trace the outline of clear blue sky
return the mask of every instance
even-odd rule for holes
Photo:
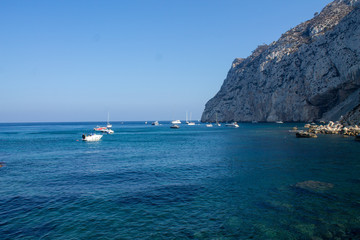
[[[200,119],[205,104],[220,88],[234,58],[248,56],[258,45],[275,41],[286,31],[300,23],[313,17],[314,13],[321,10],[331,0],[260,0],[256,1],[244,0],[158,0],[101,1],[87,0],[82,1],[70,0],[55,1],[1,0],[0,5],[0,122],[93,121],[106,120],[108,110],[112,121],[185,119],[185,111],[191,112],[194,120]]]

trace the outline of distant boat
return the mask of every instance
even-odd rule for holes
[[[281,124],[285,123],[282,121],[276,121],[276,123]]]
[[[234,122],[230,124],[227,124],[224,126],[229,127],[237,128],[240,126],[236,123],[238,122]]]
[[[109,129],[105,129],[101,131],[108,134],[112,134],[115,132],[113,130]]]
[[[107,128],[111,128],[112,126],[109,122],[109,111],[108,113],[107,126]]]
[[[174,124],[169,127],[175,129],[176,129],[180,128],[178,125]]]
[[[97,126],[93,129],[96,131],[102,131],[108,128],[104,127]]]
[[[214,126],[210,123],[205,125],[207,126],[205,127],[212,127]]]
[[[104,136],[102,135],[96,134],[92,134],[88,135],[84,134],[82,136],[82,140],[85,141],[98,141]]]
[[[181,124],[181,121],[179,120],[174,120],[170,123],[175,124]]]
[[[216,124],[217,126],[221,126],[222,125],[218,122],[217,117],[217,112],[216,114]]]
[[[191,114],[193,113],[190,113],[190,118],[188,122],[187,115],[187,111],[186,113],[186,124],[190,126],[192,126],[196,124],[193,122],[191,122]]]
[[[157,121],[153,122],[152,122],[151,126],[152,125],[158,126],[159,124],[159,122]]]

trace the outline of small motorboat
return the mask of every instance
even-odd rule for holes
[[[210,123],[205,125],[207,126],[205,127],[212,127],[214,126]]]
[[[159,125],[159,122],[158,121],[152,122],[151,126],[152,125],[157,126]]]
[[[98,141],[104,136],[102,135],[96,134],[92,134],[88,135],[84,134],[82,136],[82,140],[85,141]]]
[[[102,131],[106,129],[107,129],[107,127],[103,127],[97,126],[93,129],[96,131]]]
[[[170,128],[177,129],[181,128],[177,125],[175,124],[174,124],[170,126]]]
[[[195,124],[195,122],[188,122],[187,125],[192,126],[196,125]]]
[[[112,134],[115,132],[113,130],[109,129],[105,129],[101,131],[108,134]]]
[[[236,123],[238,122],[232,122],[234,123],[227,124],[224,126],[229,127],[238,128],[240,126]]]
[[[181,121],[179,120],[174,120],[170,123],[175,124],[181,124]]]

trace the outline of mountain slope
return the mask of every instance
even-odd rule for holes
[[[215,121],[216,114],[219,121],[294,121],[337,120],[341,117],[355,108],[360,102],[360,0],[336,0],[324,8],[321,13],[310,20],[299,25],[282,35],[279,40],[269,45],[260,46],[246,59],[239,58],[235,59],[220,90],[206,105],[202,117],[202,122]]]

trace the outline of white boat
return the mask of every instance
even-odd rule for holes
[[[82,136],[82,140],[85,141],[98,141],[104,136],[102,135],[96,134],[92,134],[88,135],[84,134]]]
[[[217,126],[221,126],[222,125],[218,122],[217,117],[217,112],[216,114],[216,124]]]
[[[281,124],[283,124],[283,121],[276,121],[276,123]]]
[[[236,123],[238,122],[234,122],[230,124],[227,124],[224,126],[229,127],[237,128],[240,126]]]
[[[179,120],[174,120],[170,123],[175,124],[181,124],[181,121]]]
[[[157,126],[159,125],[159,122],[158,121],[152,122],[151,126],[152,125]]]
[[[111,128],[112,126],[109,122],[109,111],[108,113],[107,126],[107,128]]]
[[[102,131],[108,128],[104,127],[97,126],[93,129],[96,131]]]
[[[210,123],[205,125],[207,126],[205,127],[212,127],[214,126]]]
[[[106,129],[104,130],[101,131],[108,134],[112,134],[115,132],[113,130],[109,129]]]
[[[194,122],[191,122],[191,117],[192,113],[190,113],[190,118],[188,122],[187,115],[187,111],[186,113],[186,124],[190,126],[196,125],[195,124]]]
[[[176,129],[180,128],[178,125],[174,124],[169,127],[175,129]]]

